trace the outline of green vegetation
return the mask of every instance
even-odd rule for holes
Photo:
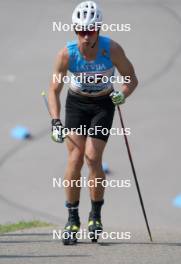
[[[1,225],[0,226],[0,234],[11,232],[12,232],[25,229],[35,228],[40,227],[44,227],[51,226],[51,224],[45,222],[37,221],[27,221],[29,222],[23,221],[19,221],[21,222],[7,224]]]

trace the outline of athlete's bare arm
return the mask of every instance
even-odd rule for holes
[[[60,104],[60,100],[59,96],[64,84],[62,80],[63,76],[65,76],[67,72],[68,66],[69,57],[68,52],[66,47],[65,47],[58,53],[55,65],[54,70],[52,77],[52,80],[49,87],[48,94],[48,100],[49,110],[51,114],[52,119],[59,119],[60,117],[60,110],[61,106]],[[53,74],[55,76],[56,74],[57,78],[53,78]],[[60,83],[59,81],[60,78]]]
[[[125,96],[126,97],[128,97],[134,90],[138,84],[138,82],[133,66],[126,56],[124,52],[124,51],[119,44],[112,40],[111,43],[111,58],[113,63],[116,67],[119,73],[123,76],[130,76],[130,83],[126,83],[122,85],[121,89]]]

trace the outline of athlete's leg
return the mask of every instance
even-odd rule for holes
[[[97,181],[101,182],[96,186],[94,183],[94,186],[89,188],[91,200],[95,201],[99,201],[103,200],[104,192],[104,188],[102,185],[101,181],[105,179],[105,175],[102,169],[102,157],[103,153],[106,143],[107,142],[100,139],[91,137],[87,137],[85,149],[85,156],[86,160],[89,170],[89,180],[93,180],[94,182],[95,184],[95,179],[97,178],[101,178]]]
[[[68,159],[67,166],[64,179],[69,181],[70,183],[71,181],[72,180],[76,180],[80,179],[81,173],[80,173],[83,163],[84,158],[84,154],[86,138],[85,136],[73,134],[73,135],[68,136],[70,137],[66,139],[66,143],[68,151]],[[73,187],[70,186],[65,188],[66,196],[67,201],[72,204],[78,201],[79,201],[80,195],[80,188],[75,186]]]
[[[66,138],[66,143],[68,151],[68,159],[66,171],[64,179],[69,181],[69,186],[65,188],[66,196],[66,206],[68,210],[68,220],[65,226],[63,234],[65,235],[62,238],[63,244],[68,245],[73,244],[77,242],[76,234],[78,231],[80,227],[79,208],[78,210],[79,205],[80,193],[80,187],[77,187],[74,182],[73,187],[72,184],[74,179],[75,181],[80,179],[80,173],[83,163],[84,155],[85,143],[86,139],[85,136],[84,136],[73,134]]]
[[[89,169],[89,180],[92,180],[93,183],[93,187],[89,187],[90,192],[91,204],[91,210],[89,214],[88,223],[88,230],[89,230],[92,241],[97,241],[99,234],[102,232],[103,228],[101,220],[101,208],[104,202],[104,188],[101,181],[105,179],[105,175],[102,169],[102,156],[106,143],[107,142],[101,139],[90,137],[88,137],[86,143],[85,152],[85,156]],[[99,182],[96,187],[96,181],[94,180],[98,179],[99,177]]]

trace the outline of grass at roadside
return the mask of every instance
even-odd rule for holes
[[[16,223],[13,223],[0,225],[0,234],[11,232],[17,231],[20,230],[34,228],[40,227],[44,227],[53,226],[50,224],[45,222],[37,221],[33,220],[35,221],[20,221]]]

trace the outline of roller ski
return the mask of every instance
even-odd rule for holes
[[[77,239],[76,235],[80,228],[80,221],[78,213],[78,211],[77,207],[71,207],[71,205],[67,203],[66,206],[67,208],[68,206],[69,215],[67,224],[65,226],[62,236],[62,243],[65,245],[75,245],[77,243]]]

